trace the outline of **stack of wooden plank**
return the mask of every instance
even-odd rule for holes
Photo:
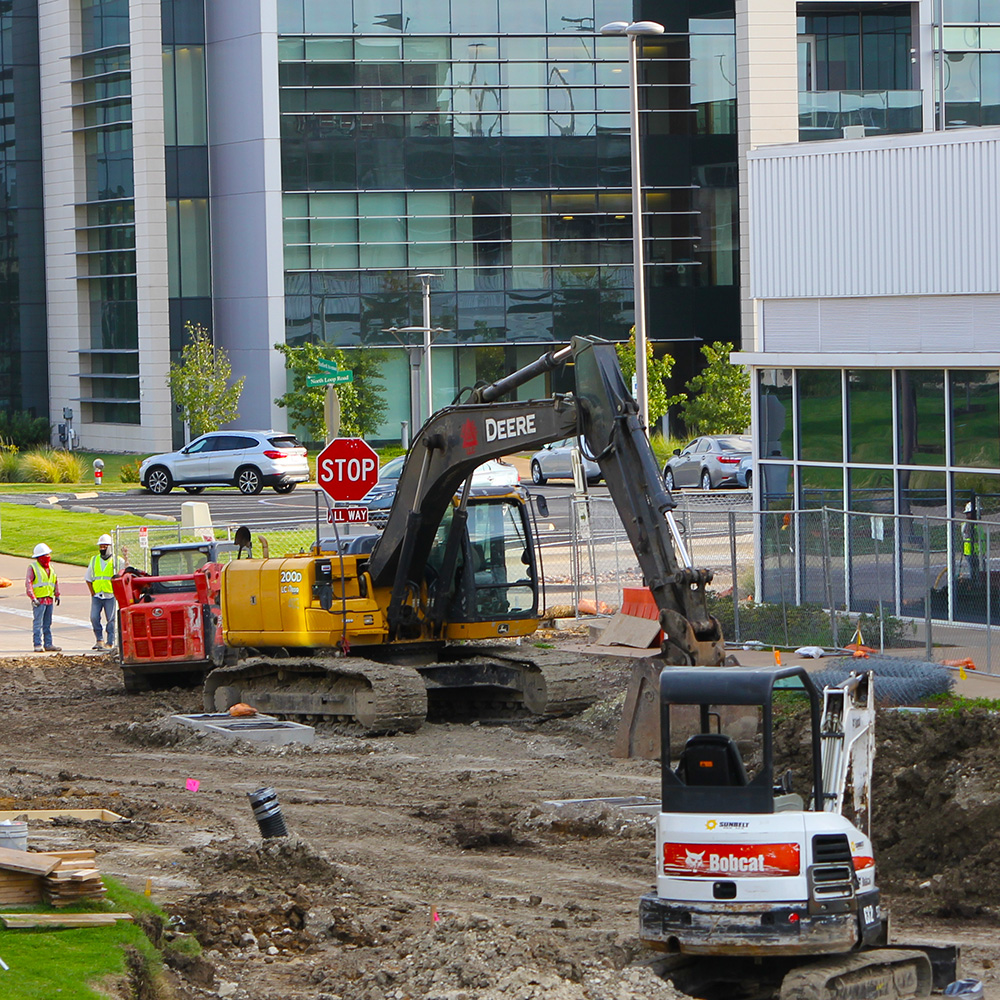
[[[55,907],[63,907],[83,900],[104,898],[107,893],[95,862],[96,852],[92,850],[77,850],[41,853],[0,849],[0,905],[28,904],[45,900]]]
[[[43,879],[43,898],[55,907],[62,907],[84,900],[103,899],[106,895],[106,890],[95,862],[96,852],[92,850],[76,850],[60,852],[48,852],[48,856],[58,860],[57,866]]]

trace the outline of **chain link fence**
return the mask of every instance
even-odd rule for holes
[[[674,517],[693,564],[713,570],[709,609],[720,620],[726,640],[738,645],[843,647],[859,639],[873,649],[909,650],[925,659],[949,660],[990,673],[1000,673],[1000,513],[974,521],[938,517],[847,512],[828,508],[784,511],[752,511],[749,494],[721,492],[683,495]],[[546,521],[537,524],[545,609],[569,605],[578,616],[610,614],[621,607],[624,589],[644,586],[642,574],[615,506],[607,496],[575,496],[568,500],[568,530]],[[115,529],[116,550],[128,564],[149,572],[151,546],[212,539],[232,542],[236,523],[203,528],[173,523]],[[265,538],[271,556],[308,552],[316,540],[316,519],[244,521],[254,539],[254,556],[263,554],[260,540]],[[340,536],[373,530],[369,525],[339,525]],[[335,531],[322,518],[320,537],[333,537]]]
[[[842,648],[856,641],[874,649],[911,650],[914,654],[992,673],[1000,670],[1000,519],[969,520],[850,512],[831,509],[752,511],[747,496],[720,493],[684,497],[674,514],[693,564],[714,571],[709,604],[731,643],[797,648],[805,645]],[[570,501],[570,537],[564,555],[552,544],[544,568],[547,582],[561,584],[579,614],[610,613],[621,607],[623,588],[642,586],[642,575],[612,501],[605,497],[578,497]],[[559,570],[551,568],[561,554]]]

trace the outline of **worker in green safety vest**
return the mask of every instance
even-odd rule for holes
[[[35,652],[59,652],[61,647],[54,646],[51,629],[54,605],[58,605],[60,600],[59,586],[56,571],[51,562],[51,549],[46,543],[39,543],[34,547],[32,560],[28,564],[25,582],[26,593],[32,603],[33,619],[33,643]]]
[[[974,501],[970,501],[964,508],[966,519],[962,522],[961,531],[963,560],[968,570],[970,580],[977,580],[979,576],[980,566],[979,554],[980,546],[978,518],[978,504]]]
[[[92,597],[90,618],[95,636],[95,643],[92,648],[99,651],[113,649],[115,640],[115,623],[117,607],[111,584],[112,577],[124,568],[123,561],[114,557],[112,550],[112,540],[109,534],[103,534],[98,540],[98,553],[91,558],[84,578]],[[102,632],[102,614],[104,621],[104,629]]]

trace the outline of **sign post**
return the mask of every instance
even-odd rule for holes
[[[329,443],[317,456],[317,483],[332,501],[359,501],[378,483],[379,460],[377,453],[361,438],[337,438]]]

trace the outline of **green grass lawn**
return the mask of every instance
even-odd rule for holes
[[[0,970],[0,995],[6,1000],[91,1000],[112,995],[101,990],[101,983],[124,975],[126,969],[125,948],[134,948],[143,956],[150,979],[155,983],[161,977],[162,963],[160,955],[138,925],[128,922],[119,922],[113,926],[72,929],[0,929],[0,956],[9,967],[9,971]],[[104,879],[109,893],[105,902],[80,904],[64,908],[66,913],[126,912],[136,916],[142,913],[156,913],[164,920],[167,916],[146,898],[126,889],[112,879]],[[30,913],[56,913],[49,905],[37,904],[24,907],[4,907],[5,912]]]
[[[18,504],[0,503],[0,552],[29,558],[35,545],[42,540],[51,547],[55,561],[86,566],[96,550],[96,540],[102,533],[109,532],[116,526],[148,525],[152,523],[144,518],[131,516],[109,517],[101,514],[79,513],[56,510],[46,510]]]

